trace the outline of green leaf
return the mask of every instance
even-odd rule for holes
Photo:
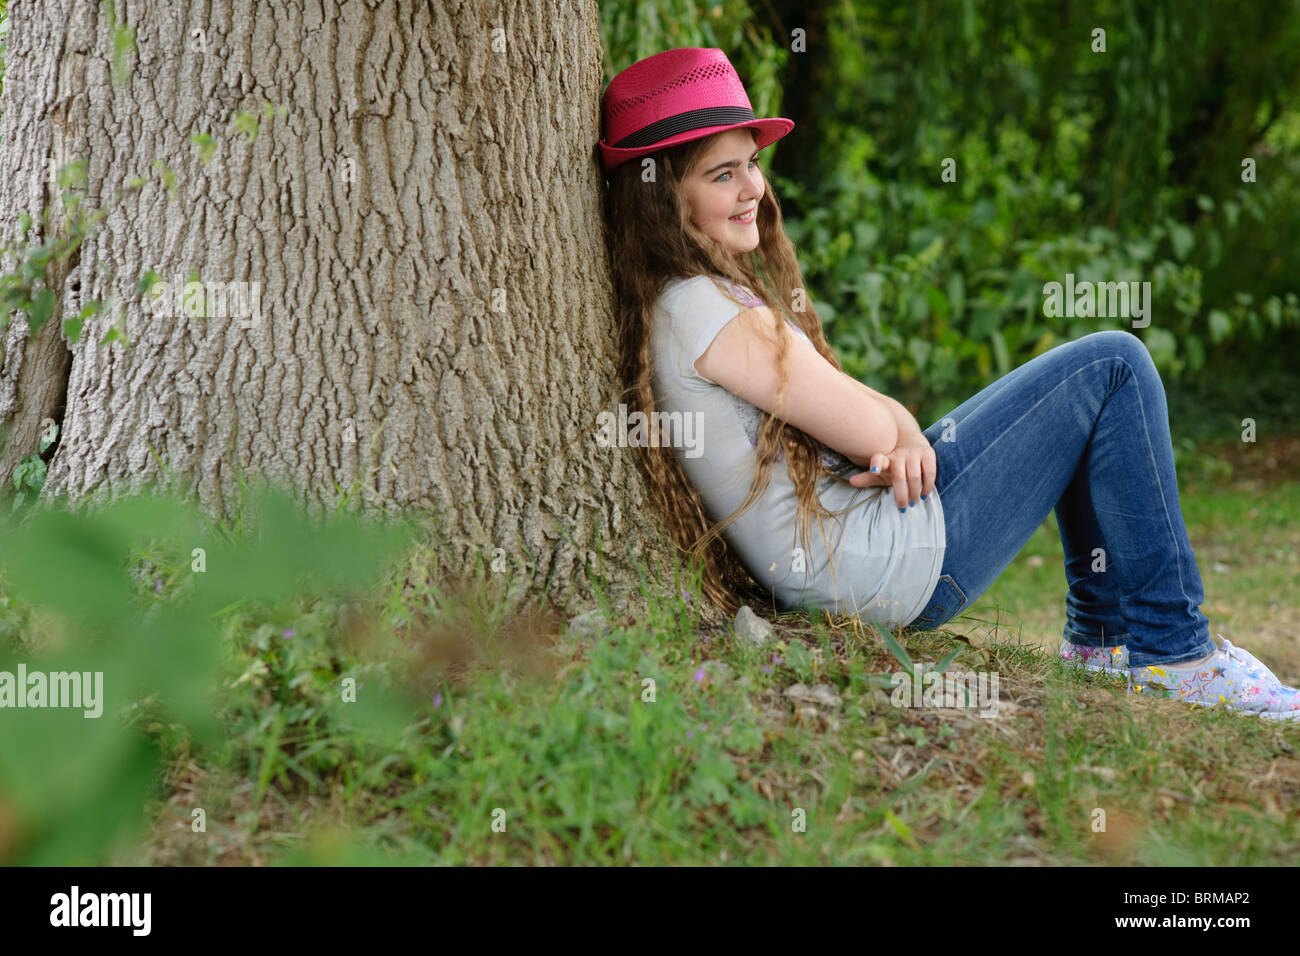
[[[27,311],[29,323],[29,337],[36,335],[53,313],[57,302],[52,292],[48,289],[43,288],[36,292]]]
[[[961,319],[965,305],[965,285],[964,276],[959,272],[952,272],[947,281],[947,296],[950,304],[953,323]]]
[[[164,186],[170,197],[174,198],[176,193],[177,185],[177,178],[173,171],[166,164],[160,160],[155,160],[154,167],[159,169],[163,182]]]
[[[1175,355],[1177,351],[1177,340],[1172,332],[1166,329],[1153,326],[1143,330],[1144,332],[1143,341],[1153,356]]]
[[[233,116],[232,121],[236,131],[245,135],[251,145],[256,139],[259,131],[259,119],[253,114],[239,109]]]
[[[62,165],[56,173],[56,180],[59,187],[64,190],[75,190],[83,188],[87,182],[87,161],[85,157]]]
[[[961,652],[963,648],[958,647],[945,657],[935,666],[938,673],[944,673]]]
[[[910,673],[915,673],[915,665],[906,650],[897,640],[889,629],[881,626],[880,631],[887,649],[905,668]]]
[[[1230,229],[1236,227],[1239,217],[1240,211],[1240,207],[1236,202],[1230,201],[1225,201],[1223,208],[1224,215]]]
[[[57,423],[51,422],[50,426],[40,437],[38,444],[38,454],[43,454],[46,450],[53,442],[58,435],[59,427]]]
[[[148,293],[157,283],[161,282],[161,278],[152,268],[148,268],[141,276],[136,285],[136,291],[139,293]]]
[[[62,331],[66,338],[73,344],[79,344],[81,333],[85,321],[79,317],[73,317],[65,320],[62,325]]]
[[[889,809],[885,807],[884,814],[886,819],[897,834],[901,838],[910,846],[915,849],[919,849],[918,844],[910,828],[896,815]]]
[[[1180,223],[1171,223],[1169,228],[1170,236],[1176,258],[1181,261],[1185,261],[1194,244],[1194,235],[1190,227]]]
[[[1010,371],[1010,355],[1001,329],[994,329],[989,336],[999,374],[1004,375]]]
[[[25,487],[38,493],[43,486],[46,476],[46,464],[38,455],[34,454],[24,459],[15,467],[12,478],[16,490],[21,491]]]
[[[113,86],[120,86],[130,80],[132,73],[128,65],[129,55],[136,50],[136,27],[117,24],[112,0],[105,0],[101,8],[107,7],[109,12],[106,17],[109,21],[112,49],[111,74]]]
[[[204,133],[200,133],[190,137],[191,141],[199,146],[199,157],[204,166],[209,162],[216,147],[216,142],[210,134]]]
[[[124,347],[130,347],[130,342],[121,327],[120,321],[109,328],[100,341],[100,345],[106,345],[116,341],[121,342]]]
[[[1209,312],[1208,320],[1211,342],[1216,345],[1230,335],[1232,328],[1232,322],[1230,316],[1222,310],[1214,309]]]

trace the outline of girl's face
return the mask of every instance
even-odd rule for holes
[[[694,170],[683,181],[683,192],[691,210],[691,221],[732,253],[739,254],[751,251],[758,246],[760,237],[756,221],[757,202],[765,193],[765,183],[758,165],[754,136],[749,128],[740,128],[717,135],[702,155]],[[740,215],[742,220],[731,218]]]

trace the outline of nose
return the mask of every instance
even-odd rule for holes
[[[760,167],[756,164],[752,170],[746,168],[742,172],[742,179],[743,185],[738,198],[748,201],[762,196],[765,188]]]

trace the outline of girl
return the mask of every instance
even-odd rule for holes
[[[1283,685],[1264,664],[1220,636],[1211,640],[1200,578],[1181,515],[1162,381],[1143,343],[1129,331],[1100,331],[1059,346],[1003,376],[925,430],[896,402],[842,373],[807,294],[776,198],[757,165],[758,152],[794,128],[787,118],[756,118],[736,71],[720,49],[673,49],[637,62],[614,78],[602,99],[601,165],[609,182],[605,221],[618,300],[621,376],[648,421],[679,426],[642,442],[647,482],[681,549],[703,559],[705,593],[733,614],[748,573],[784,608],[812,607],[861,616],[886,626],[931,630],[963,611],[989,587],[1054,508],[1062,539],[1068,585],[1062,656],[1081,667],[1127,673],[1131,689],[1273,719],[1300,720],[1300,691]],[[696,422],[693,441],[682,442],[682,421]]]

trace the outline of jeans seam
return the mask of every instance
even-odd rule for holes
[[[922,622],[933,627],[938,627],[945,621],[952,620],[967,603],[967,593],[956,582],[951,574],[941,574],[934,589],[936,593],[939,586],[946,578],[950,587],[957,592],[960,599],[955,609],[943,621],[929,622]],[[928,600],[918,616],[918,620],[924,616],[934,602]]]
[[[1175,562],[1181,595],[1186,602],[1195,606],[1187,593],[1183,578],[1181,557],[1177,544],[1177,538],[1170,520],[1165,491],[1160,479],[1146,421],[1145,407],[1139,387],[1137,394],[1144,430],[1144,440],[1147,445],[1149,458],[1160,495],[1162,510],[1170,540],[1174,547]],[[1120,357],[1120,361],[1130,370],[1131,376],[1136,377],[1136,372],[1126,359]]]

